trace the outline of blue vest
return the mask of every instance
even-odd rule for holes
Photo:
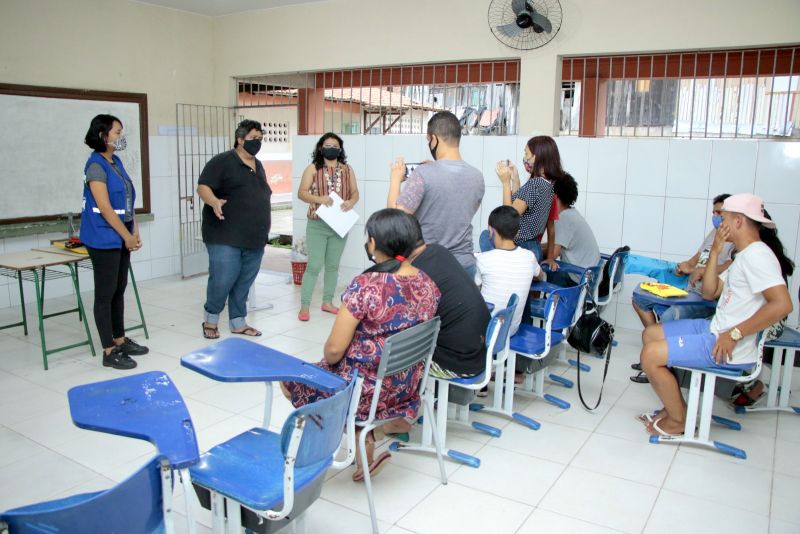
[[[81,242],[93,248],[104,249],[111,249],[122,248],[124,242],[121,236],[108,223],[101,214],[90,189],[88,182],[84,178],[84,191],[80,231]],[[107,176],[106,183],[111,206],[126,226],[131,230],[134,223],[124,223],[123,219],[125,214],[126,204],[125,185],[122,179],[111,165],[100,153],[95,151],[89,157],[84,169],[85,174],[92,163],[100,164]],[[132,182],[118,157],[113,155],[113,160],[125,179]],[[135,203],[135,191],[131,185],[132,197],[132,203]]]

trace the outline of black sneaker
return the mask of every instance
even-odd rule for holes
[[[488,395],[488,386],[489,385],[485,386],[476,393],[477,397],[487,397]]]
[[[138,356],[147,354],[149,352],[148,348],[137,343],[128,337],[124,337],[123,343],[117,346],[127,355],[130,356]]]
[[[137,362],[132,359],[119,347],[115,347],[109,354],[103,356],[103,366],[112,367],[116,369],[127,370],[135,368],[137,366]]]

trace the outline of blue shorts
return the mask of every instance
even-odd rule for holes
[[[667,363],[668,367],[680,366],[693,368],[716,367],[731,369],[751,369],[754,363],[718,365],[714,359],[712,351],[717,339],[716,335],[710,332],[710,320],[704,319],[687,319],[666,322],[662,324],[664,335],[668,346]]]

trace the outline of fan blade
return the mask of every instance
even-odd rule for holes
[[[524,29],[519,27],[516,23],[510,23],[500,26],[496,26],[496,30],[497,30],[504,35],[510,38],[514,38],[523,33]]]
[[[515,15],[517,15],[526,10],[527,0],[512,0],[511,6],[513,11]]]
[[[531,15],[533,20],[533,24],[540,27],[545,33],[552,33],[552,24],[547,17],[535,11]],[[541,33],[540,31],[536,33]]]

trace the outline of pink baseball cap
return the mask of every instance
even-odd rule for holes
[[[776,226],[774,222],[767,218],[764,214],[764,204],[762,199],[756,195],[747,193],[733,194],[725,200],[721,211],[725,211],[743,214],[748,218],[759,223],[768,228],[774,229]]]

